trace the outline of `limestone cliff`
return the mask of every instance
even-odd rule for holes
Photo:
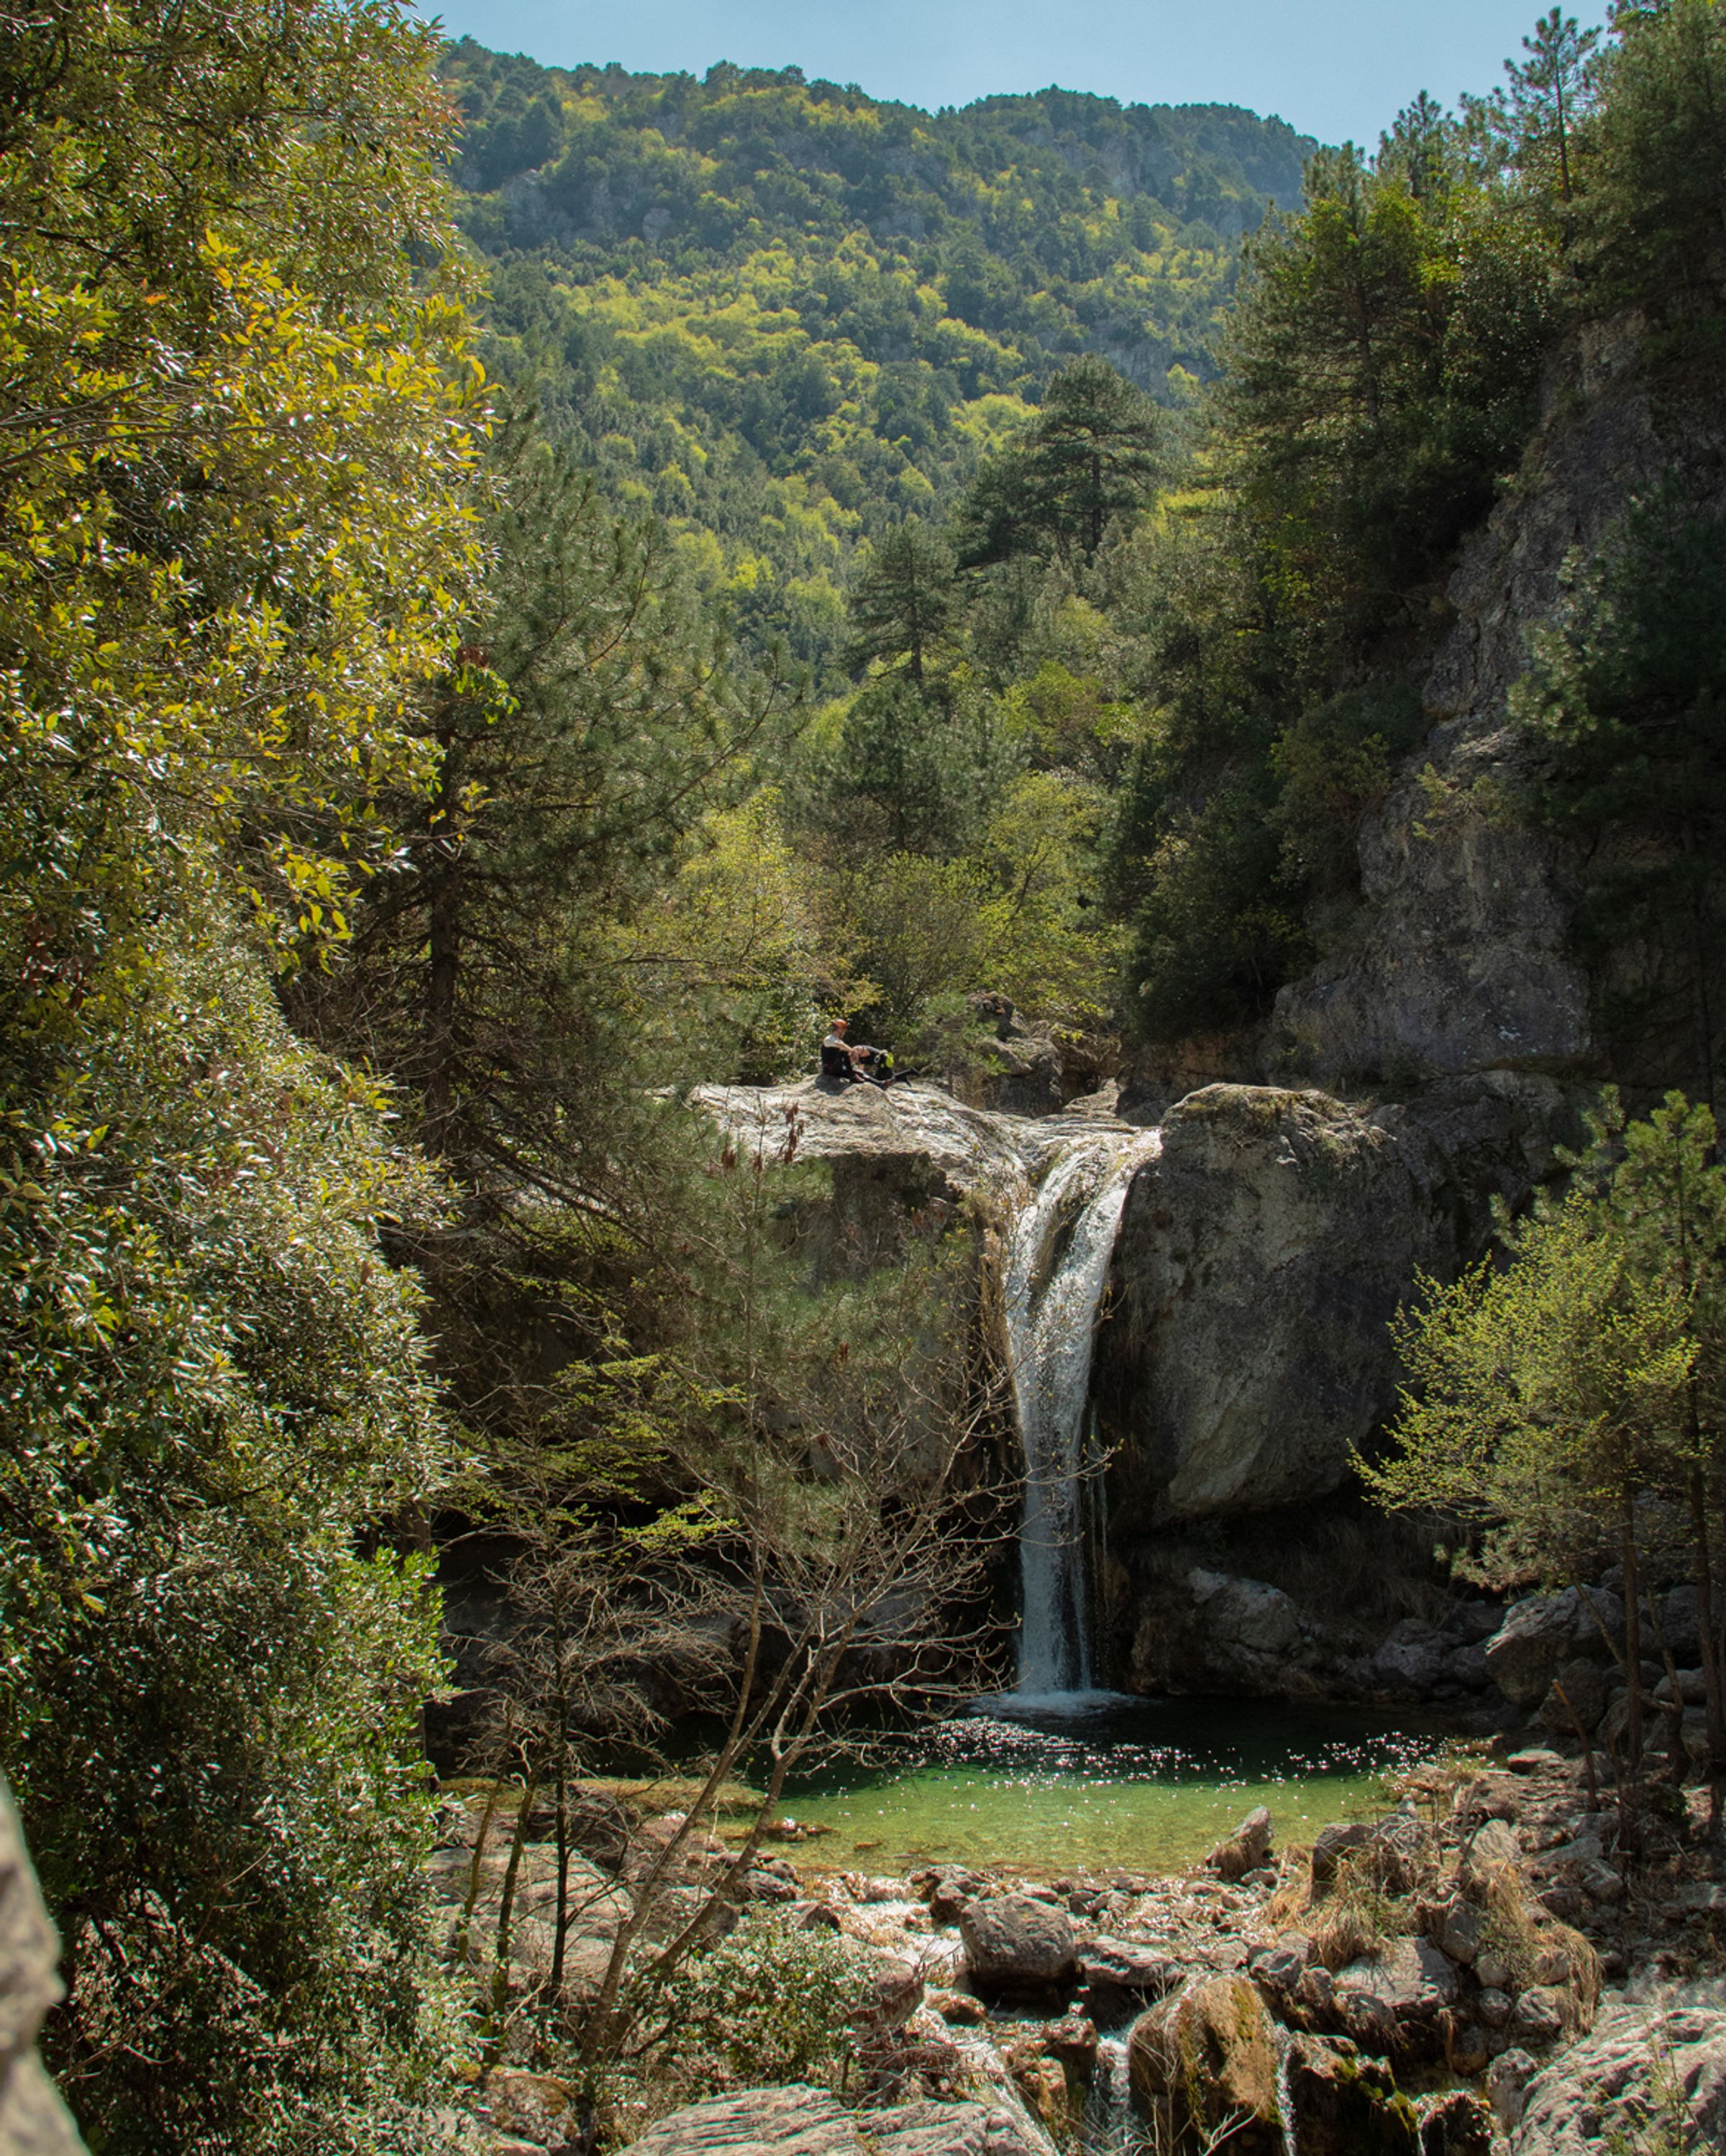
[[[1570,946],[1573,865],[1546,836],[1518,820],[1512,806],[1526,755],[1507,721],[1506,695],[1526,667],[1529,635],[1553,617],[1566,557],[1595,547],[1631,504],[1676,465],[1726,502],[1726,424],[1717,393],[1662,371],[1644,325],[1622,320],[1585,331],[1551,372],[1541,422],[1506,498],[1464,551],[1447,595],[1455,616],[1425,686],[1431,731],[1360,829],[1361,901],[1357,913],[1312,973],[1282,991],[1266,1049],[1268,1067],[1340,1089],[1497,1070],[1636,1077],[1615,1069],[1595,1017],[1593,988]]]

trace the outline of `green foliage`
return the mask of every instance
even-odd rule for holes
[[[464,42],[446,50],[443,72],[465,122],[457,174],[466,230],[494,262],[488,355],[496,372],[537,383],[548,423],[576,429],[611,500],[665,517],[693,577],[731,604],[742,634],[832,672],[844,639],[836,603],[860,541],[879,544],[908,515],[929,519],[953,503],[984,456],[1027,417],[1040,384],[1076,352],[1105,350],[1161,401],[1215,372],[1209,353],[1235,278],[1235,242],[1274,201],[1296,201],[1305,144],[1282,125],[1219,107],[1148,109],[1053,90],[932,116],[785,71],[713,68],[703,80],[590,67],[547,69]]]
[[[1726,629],[1716,598],[1726,577],[1726,518],[1691,500],[1675,475],[1634,506],[1594,555],[1571,558],[1555,624],[1534,639],[1531,670],[1513,690],[1510,710],[1540,754],[1532,806],[1546,822],[1578,842],[1583,860],[1577,931],[1603,984],[1604,1017],[1631,1068],[1686,1069],[1711,1091],[1720,1058],[1721,949],[1726,923],[1726,830],[1722,806],[1726,767]],[[1630,941],[1641,955],[1636,968],[1604,965],[1608,953]]]
[[[1699,1585],[1712,1742],[1720,1750],[1720,1643],[1707,1590],[1718,1564],[1716,1496],[1726,1461],[1726,1181],[1712,1113],[1675,1092],[1646,1121],[1626,1123],[1610,1096],[1565,1194],[1542,1199],[1528,1221],[1500,1225],[1508,1265],[1483,1262],[1448,1288],[1426,1281],[1425,1305],[1399,1319],[1396,1338],[1410,1375],[1388,1461],[1362,1469],[1370,1492],[1386,1507],[1437,1512],[1465,1526],[1471,1539],[1456,1560],[1465,1573],[1498,1586],[1596,1578],[1605,1553],[1616,1553],[1625,1578],[1626,1668],[1639,1664],[1638,1580],[1644,1563],[1667,1568],[1682,1557]],[[1630,1751],[1640,1752],[1641,1697],[1632,1686]]]
[[[0,1476],[4,1609],[0,1737],[69,1956],[69,1994],[47,2038],[90,2142],[110,2151],[424,2148],[450,2045],[419,1910],[427,1816],[414,1722],[439,1663],[423,1568],[389,1534],[439,1484],[445,1448],[420,1354],[418,1291],[379,1255],[383,1227],[434,1209],[424,1175],[393,1143],[376,1088],[296,1043],[281,1022],[272,973],[342,938],[356,888],[388,852],[378,789],[412,787],[427,767],[404,706],[447,646],[476,563],[467,495],[477,379],[452,292],[413,265],[447,254],[429,39],[391,6],[158,6],[75,7],[13,26],[3,63],[4,460],[0,468],[0,743],[12,839],[0,860],[0,1096],[5,1109],[0,1358],[11,1439]]]
[[[670,2044],[655,2073],[707,2092],[717,2084],[741,2088],[809,2082],[835,2086],[849,2053],[852,2020],[870,2005],[871,1979],[866,1960],[853,1943],[829,1933],[799,1930],[789,1920],[761,1910],[747,1914],[731,1936],[692,1959],[680,1984]]]
[[[854,635],[845,654],[850,664],[860,667],[873,660],[895,665],[902,660],[918,690],[924,687],[926,670],[938,660],[953,629],[958,600],[953,556],[943,542],[912,517],[882,538],[860,571],[848,598]]]
[[[1020,554],[1050,552],[1069,562],[1092,563],[1112,522],[1148,502],[1159,465],[1163,430],[1157,406],[1105,360],[1089,354],[1065,367],[1050,380],[1039,415],[1006,452],[984,465],[958,510],[959,562],[967,568],[984,568]]]
[[[1585,189],[1579,209],[1579,249],[1583,268],[1605,305],[1646,306],[1685,326],[1707,354],[1717,349],[1720,308],[1712,265],[1726,234],[1726,23],[1715,0],[1659,0],[1659,4],[1621,5],[1613,17],[1618,39],[1603,57],[1600,70],[1602,103],[1587,146]]]

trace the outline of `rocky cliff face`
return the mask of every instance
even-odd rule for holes
[[[1110,1513],[1116,1536],[1324,1496],[1346,1479],[1352,1454],[1393,1407],[1398,1373],[1386,1327],[1422,1271],[1446,1276],[1479,1247],[1493,1194],[1517,1204],[1549,1169],[1567,1102],[1553,1081],[1498,1072],[1482,1084],[1441,1089],[1413,1104],[1366,1112],[1318,1092],[1215,1085],[1183,1100],[1164,1121],[1162,1153],[1138,1173],[1127,1204],[1115,1261],[1112,1302],[1098,1352],[1097,1394],[1104,1435],[1117,1450]]]
[[[1361,902],[1356,918],[1312,973],[1281,993],[1266,1051],[1273,1066],[1336,1087],[1502,1070],[1606,1075],[1606,1056],[1590,1011],[1590,984],[1569,947],[1569,863],[1547,838],[1517,821],[1508,808],[1522,773],[1521,750],[1506,720],[1507,692],[1526,668],[1529,634],[1552,618],[1567,556],[1595,547],[1633,500],[1678,463],[1693,473],[1718,465],[1725,441],[1717,398],[1701,401],[1649,366],[1643,325],[1621,321],[1587,332],[1549,379],[1543,419],[1513,490],[1465,552],[1448,593],[1456,616],[1425,686],[1432,731],[1360,830]]]

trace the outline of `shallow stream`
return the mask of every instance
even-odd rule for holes
[[[932,1729],[883,1739],[869,1766],[851,1763],[806,1778],[785,1794],[784,1810],[800,1823],[831,1830],[806,1849],[809,1860],[833,1867],[900,1874],[933,1862],[1009,1866],[1028,1873],[1117,1869],[1176,1873],[1197,1862],[1256,1804],[1270,1807],[1279,1845],[1311,1840],[1323,1824],[1383,1809],[1384,1779],[1432,1753],[1443,1732],[1363,1710],[1295,1707],[1237,1700],[1138,1700],[1102,1693],[1084,1702],[980,1702],[976,1710]]]

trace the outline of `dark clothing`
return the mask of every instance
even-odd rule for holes
[[[847,1044],[838,1035],[830,1034],[822,1044],[820,1053],[821,1075],[824,1078],[845,1082],[852,1082],[858,1075]]]

